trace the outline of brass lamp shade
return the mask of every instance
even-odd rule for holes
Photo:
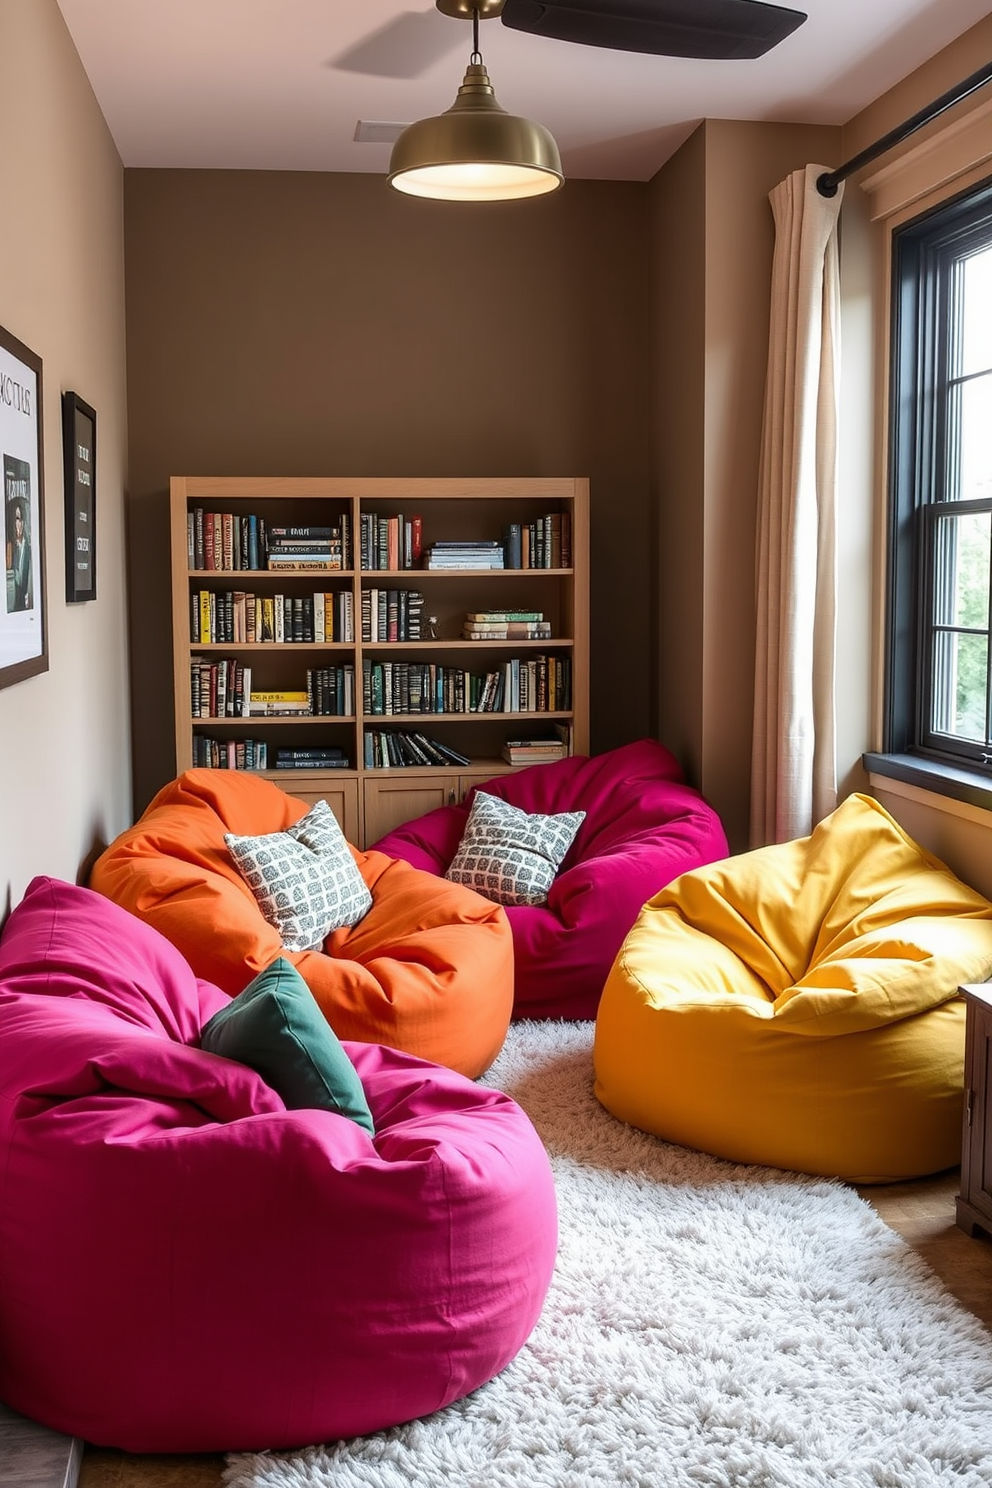
[[[407,127],[393,145],[388,178],[391,185],[409,194],[450,201],[508,200],[543,194],[557,189],[564,179],[557,143],[546,128],[530,120],[509,114],[498,104],[485,65],[470,61],[454,104],[442,115],[421,120]]]

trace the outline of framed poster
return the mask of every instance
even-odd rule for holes
[[[65,500],[66,598],[69,604],[96,599],[96,494],[95,481],[96,459],[96,412],[74,392],[65,392],[62,399]]]
[[[44,553],[44,530],[42,404],[42,360],[0,326],[0,461],[2,465],[4,522],[5,594],[0,610],[0,687],[8,686],[48,669]]]

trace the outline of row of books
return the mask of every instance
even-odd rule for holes
[[[569,711],[571,704],[571,658],[542,655],[531,658],[512,658],[483,673],[431,662],[362,660],[362,689],[363,711],[368,715],[433,713],[438,714],[548,712]]]
[[[253,739],[221,740],[202,735],[194,734],[192,742],[192,758],[194,767],[260,771],[268,768],[268,750],[266,741]]]
[[[364,733],[364,761],[366,769],[417,766],[465,767],[471,764],[470,758],[437,740],[416,732],[396,730],[370,729]],[[270,751],[266,741],[253,739],[221,740],[202,735],[193,735],[193,764],[197,767],[262,771],[270,768]],[[349,757],[341,747],[311,748],[277,748],[271,762],[273,769],[289,771],[319,771],[351,768]],[[567,755],[567,746],[563,741],[536,740],[532,741],[507,741],[501,756],[511,764],[526,765],[560,759]]]
[[[501,611],[466,612],[461,633],[463,639],[483,641],[495,641],[517,639],[547,639],[551,637],[552,626],[540,611],[511,610]]]
[[[532,658],[511,658],[487,674],[487,686],[478,710],[513,713],[570,711],[571,707],[571,657],[539,654]]]
[[[468,766],[471,758],[420,732],[401,730],[367,729],[364,735],[364,764],[367,769],[413,766]]]
[[[570,658],[540,655],[533,658],[511,658],[486,672],[476,672],[430,662],[375,661],[364,657],[362,665],[362,702],[365,715],[559,712],[571,709],[571,671]],[[191,716],[197,718],[355,716],[355,670],[352,664],[306,669],[306,689],[252,690],[251,668],[236,658],[209,659],[196,656],[190,663]]]
[[[212,511],[196,506],[187,512],[187,558],[191,570],[263,570],[279,566],[291,569],[312,567],[350,569],[354,566],[350,512],[343,512],[332,524],[291,526],[270,523],[259,515]]]
[[[499,540],[440,540],[423,549],[423,517],[364,512],[360,513],[359,558],[362,571],[396,571],[413,568],[446,569],[508,568],[513,569],[569,569],[572,565],[571,517],[568,512],[549,512],[528,523],[508,523]],[[350,571],[355,563],[350,513],[344,511],[330,524],[285,525],[272,523],[257,515],[212,511],[198,506],[187,512],[187,557],[190,570],[263,570],[304,571],[318,569]]]
[[[314,716],[338,716],[353,717],[355,712],[355,669],[351,663],[336,666],[307,669],[307,692],[310,704],[310,713]]]
[[[197,658],[191,662],[191,713],[194,718],[232,718],[353,717],[355,712],[355,671],[353,664],[307,669],[305,689],[252,690],[251,668],[232,658],[215,661]]]
[[[197,657],[192,659],[190,666],[191,714],[193,718],[249,717],[251,690],[251,666],[246,666],[234,657],[215,661]]]
[[[304,595],[258,595],[245,591],[226,591],[194,590],[191,595],[190,621],[192,644],[219,645],[246,643],[354,642],[354,600],[351,590],[319,591]]]
[[[350,760],[341,748],[305,749],[281,748],[275,751],[274,761],[266,741],[253,739],[221,740],[202,735],[193,735],[193,764],[197,767],[254,771],[268,770],[271,764],[276,770],[321,770],[350,768]]]
[[[361,512],[360,517],[359,549],[361,567],[363,571],[401,570],[419,567],[422,552],[423,524],[421,515],[406,516],[398,514],[388,516],[370,512]]]
[[[426,637],[423,614],[424,596],[421,592],[402,589],[383,589],[373,587],[362,590],[361,600],[362,622],[362,641],[370,643],[420,640]]]
[[[571,517],[568,512],[550,512],[532,522],[507,524],[503,532],[504,566],[511,569],[569,569],[572,565],[572,546]]]

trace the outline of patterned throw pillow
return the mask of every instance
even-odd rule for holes
[[[493,901],[505,905],[537,905],[545,903],[554,877],[586,815],[584,811],[547,815],[529,813],[477,789],[459,847],[444,877],[473,889]]]
[[[356,925],[372,905],[372,898],[329,804],[321,799],[299,821],[284,831],[256,836],[225,834],[225,840],[236,866],[251,889],[265,918],[279,933],[284,949],[296,951],[320,948],[327,935],[338,928]]]

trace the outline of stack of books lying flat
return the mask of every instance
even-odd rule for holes
[[[504,552],[500,541],[443,541],[433,543],[427,550],[424,565],[427,569],[502,569],[504,565]]]
[[[462,639],[491,641],[537,639],[546,640],[551,637],[552,629],[550,622],[544,620],[543,612],[516,610],[466,612],[462,630]]]
[[[270,570],[292,571],[317,569],[340,570],[345,567],[345,542],[342,526],[308,526],[293,527],[268,527],[266,534],[267,565]]]
[[[311,711],[309,694],[305,691],[289,690],[276,690],[274,691],[251,691],[249,699],[249,716],[308,716]]]
[[[508,739],[502,748],[502,758],[507,762],[514,765],[527,765],[552,762],[566,757],[568,751],[565,743],[559,739],[538,738],[534,739]]]
[[[276,768],[286,770],[325,770],[335,768],[349,769],[349,759],[341,748],[329,746],[325,748],[318,747],[310,749],[280,748],[276,751]]]

